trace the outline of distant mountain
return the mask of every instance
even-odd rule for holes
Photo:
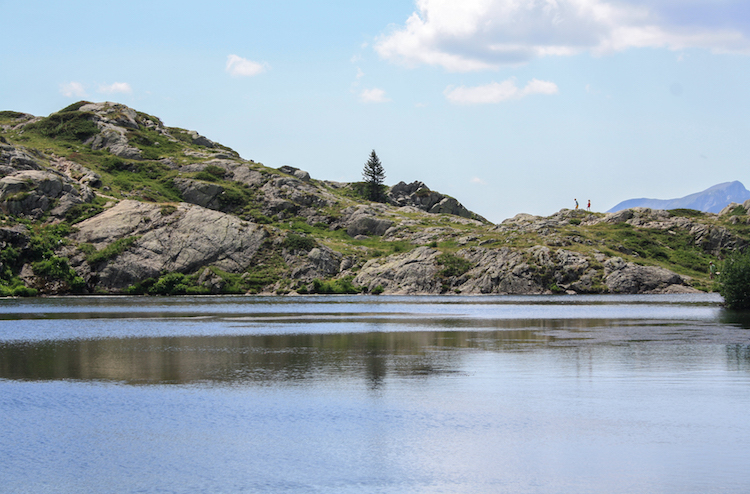
[[[674,209],[693,209],[707,212],[718,213],[731,202],[742,203],[750,198],[750,193],[740,181],[735,181],[718,184],[703,191],[680,198],[664,200],[643,198],[631,199],[621,202],[607,212],[615,212],[636,207],[642,207],[667,210]]]

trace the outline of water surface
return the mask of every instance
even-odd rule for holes
[[[0,464],[1,492],[217,492],[362,493],[441,492],[451,493],[750,492],[750,419],[750,322],[745,314],[724,311],[714,295],[655,296],[389,297],[193,297],[171,298],[109,297],[0,300]]]

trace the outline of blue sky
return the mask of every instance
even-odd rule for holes
[[[594,210],[605,211],[624,199],[639,197],[667,199],[683,196],[725,181],[739,180],[750,187],[750,1],[725,0],[421,0],[181,2],[132,0],[128,2],[0,0],[4,40],[0,55],[0,109],[47,115],[79,100],[120,102],[161,118],[166,125],[192,129],[238,151],[244,157],[275,167],[289,164],[307,170],[315,178],[356,182],[372,148],[385,166],[387,184],[422,180],[432,189],[454,196],[469,208],[497,223],[520,212],[545,215],[590,199]]]

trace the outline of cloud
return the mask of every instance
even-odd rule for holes
[[[486,185],[486,181],[478,177],[473,177],[470,181],[471,183],[481,185]]]
[[[119,93],[123,93],[128,94],[132,93],[132,89],[128,83],[122,82],[116,82],[109,85],[103,85],[99,86],[98,92],[106,94]]]
[[[66,97],[86,97],[86,92],[83,85],[78,82],[68,82],[70,83],[60,84],[60,93]]]
[[[725,0],[718,6],[711,0],[697,0],[676,3],[672,0],[465,0],[458,2],[447,0],[416,0],[417,10],[406,20],[406,24],[380,37],[374,47],[382,58],[410,66],[425,65],[440,66],[451,72],[464,72],[499,68],[503,65],[523,63],[538,57],[571,55],[583,52],[599,55],[631,48],[666,48],[674,50],[689,48],[703,48],[718,52],[736,52],[750,54],[750,23],[744,22],[748,13],[741,0]]]
[[[515,78],[511,78],[500,83],[494,82],[486,85],[471,87],[461,86],[457,87],[449,86],[444,92],[445,97],[452,103],[463,104],[494,104],[509,100],[518,99],[531,95],[538,94],[543,94],[550,95],[558,93],[558,88],[556,84],[552,82],[533,79],[527,83],[525,87],[521,89],[517,86]]]
[[[255,76],[264,72],[270,67],[264,62],[260,63],[243,58],[233,54],[228,56],[225,70],[233,76],[239,76],[250,77]]]
[[[385,96],[385,91],[381,89],[377,88],[372,89],[364,89],[360,94],[360,101],[367,103],[380,103],[392,101]]]

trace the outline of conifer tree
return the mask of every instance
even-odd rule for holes
[[[366,186],[367,198],[373,201],[382,202],[383,196],[382,186],[385,178],[385,173],[382,165],[374,149],[370,155],[370,156],[363,169],[363,176]]]

